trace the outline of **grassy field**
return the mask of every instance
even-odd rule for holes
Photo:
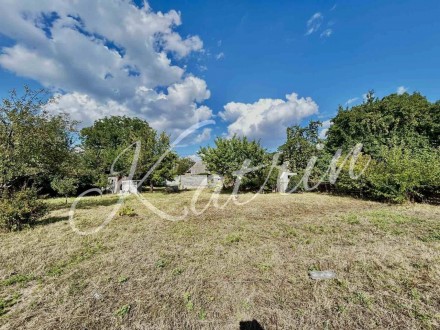
[[[308,193],[283,196],[275,194],[261,195],[245,206],[228,205],[224,210],[211,207],[200,216],[191,215],[185,221],[173,222],[162,219],[144,207],[132,196],[126,202],[137,214],[118,216],[99,233],[89,236],[80,236],[73,232],[67,218],[69,207],[62,199],[48,201],[52,210],[49,216],[34,227],[21,232],[0,234],[0,329],[240,329],[240,322],[255,320],[265,329],[397,329],[440,328],[440,207],[414,204],[394,206],[340,197]],[[85,229],[98,225],[111,210],[116,197],[88,198],[78,205],[78,227]],[[157,208],[178,215],[184,206],[189,205],[194,192],[184,192],[177,194],[154,193],[145,195]],[[332,280],[314,281],[307,276],[309,270],[334,270],[338,277]],[[201,209],[210,198],[211,194],[202,194],[198,205]],[[239,202],[245,201],[252,195],[240,195]],[[221,199],[225,200],[230,196],[222,194]]]

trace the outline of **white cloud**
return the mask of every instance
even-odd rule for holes
[[[310,98],[299,98],[296,93],[286,95],[286,100],[278,99],[261,99],[254,103],[250,104],[231,102],[224,106],[224,110],[218,114],[222,119],[229,123],[228,128],[229,137],[235,134],[257,139],[262,138],[269,140],[275,140],[285,136],[286,128],[301,121],[301,120],[318,112],[318,105]]]
[[[331,120],[327,120],[323,122],[321,128],[319,135],[319,138],[324,139],[326,138],[326,133],[327,135],[328,130],[333,123],[332,124]]]
[[[92,121],[105,115],[125,114],[144,118],[156,128],[175,133],[199,120],[211,118],[212,114],[210,109],[199,104],[211,96],[206,84],[202,79],[187,74],[184,67],[176,65],[174,60],[187,56],[191,53],[203,50],[203,44],[198,36],[182,37],[173,30],[182,23],[180,13],[173,10],[166,13],[154,12],[146,2],[142,9],[125,0],[103,1],[4,0],[0,14],[0,32],[15,41],[14,45],[2,49],[0,53],[0,66],[19,75],[33,79],[59,93],[59,106],[51,105],[49,109],[71,113],[73,118],[84,121],[84,125],[89,125]]]
[[[226,55],[222,52],[218,54],[217,53],[216,58],[218,60],[223,59],[225,56]]]
[[[201,161],[201,160],[200,156],[196,154],[191,154],[193,155],[188,155],[187,158],[189,158],[195,162],[197,162]]]
[[[329,28],[325,30],[320,34],[321,39],[322,38],[326,38],[331,36],[333,32],[334,31],[330,28]]]
[[[404,94],[404,93],[408,92],[408,88],[404,86],[399,86],[397,89],[397,94],[400,95]]]
[[[210,128],[204,128],[202,132],[196,136],[196,138],[194,140],[195,143],[201,143],[210,139],[211,137],[211,133],[212,129]]]
[[[164,130],[174,135],[187,128],[190,124],[209,119],[212,117],[212,110],[205,106],[196,105],[209,97],[211,93],[207,90],[205,81],[195,77],[189,76],[181,82],[170,85],[165,92],[158,92],[153,89],[147,88],[143,86],[139,86],[136,90],[133,98],[120,102],[112,100],[108,100],[104,102],[100,102],[86,94],[75,92],[57,95],[58,99],[56,103],[51,104],[47,107],[49,111],[56,112],[64,112],[69,113],[72,119],[83,122],[83,126],[92,124],[94,120],[107,116],[114,115],[124,115],[133,117],[135,116],[147,119],[151,126],[159,130]]]
[[[359,100],[359,98],[357,97],[353,97],[355,98],[351,98],[345,102],[345,105],[348,106],[355,102]]]
[[[311,17],[307,22],[307,31],[305,35],[309,35],[319,30],[320,27],[323,21],[323,15],[319,12],[318,12],[311,16]]]

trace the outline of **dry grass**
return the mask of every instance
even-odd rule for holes
[[[240,321],[257,320],[264,329],[389,329],[440,328],[440,207],[424,205],[391,206],[346,198],[314,194],[298,194],[289,196],[261,195],[247,206],[230,205],[223,210],[211,207],[200,216],[190,216],[187,220],[176,222],[164,221],[131,198],[127,201],[128,210],[134,209],[135,214],[117,216],[105,229],[93,236],[81,237],[73,232],[67,221],[68,209],[61,200],[50,200],[53,211],[39,226],[16,233],[0,234],[0,329],[238,329]],[[115,197],[89,198],[80,205],[78,213],[80,228],[90,228],[100,223],[112,208]],[[157,193],[145,195],[153,204],[170,213],[179,214],[184,205],[189,205],[193,192],[171,195]],[[336,271],[336,280],[312,281],[307,274],[312,269]],[[199,203],[201,209],[211,196],[203,193]],[[241,195],[239,201],[245,201],[251,195]]]

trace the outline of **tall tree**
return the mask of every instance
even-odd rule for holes
[[[327,145],[331,152],[341,148],[348,149],[359,143],[364,144],[364,151],[371,155],[379,155],[382,146],[391,146],[398,141],[416,147],[420,147],[424,145],[438,146],[438,136],[434,136],[438,129],[439,125],[434,118],[439,118],[440,106],[430,103],[425,97],[418,93],[411,94],[405,93],[401,95],[392,94],[381,99],[374,98],[370,92],[369,98],[363,104],[350,108],[339,107],[337,116],[332,119],[333,124],[329,129],[328,134]]]
[[[316,146],[321,141],[319,138],[319,128],[323,125],[318,121],[310,121],[307,127],[303,127],[296,125],[287,128],[287,135],[286,142],[278,148],[282,153],[281,159],[283,162],[288,161],[290,170],[297,172],[299,172],[307,167],[308,162],[313,155],[316,154]]]
[[[261,147],[260,143],[256,141],[250,141],[245,137],[238,137],[235,135],[230,139],[218,137],[215,141],[215,147],[202,147],[198,153],[201,158],[206,165],[209,171],[223,176],[225,186],[230,186],[234,184],[236,179],[232,172],[240,170],[247,159],[251,161],[248,167],[256,167],[268,163],[268,158],[265,149]],[[265,181],[262,175],[263,169],[252,172],[246,175],[242,182],[242,187],[254,188]]]
[[[139,179],[143,177],[165,151],[169,148],[170,144],[169,137],[164,133],[158,135],[154,129],[149,126],[148,122],[137,118],[132,118],[117,116],[113,116],[98,120],[90,127],[85,128],[81,130],[80,134],[82,142],[82,154],[84,161],[84,166],[90,171],[93,184],[100,186],[105,186],[107,182],[107,178],[112,165],[116,161],[113,170],[123,176],[128,175],[133,161],[135,147],[134,145],[137,141],[141,141],[141,150],[138,161],[136,170],[133,179]],[[171,152],[161,163],[147,180],[147,184],[156,184],[165,180],[172,176],[172,172],[169,168],[173,169],[174,164],[175,154]],[[132,145],[131,150],[124,152],[124,151]]]
[[[381,99],[375,98],[371,93],[363,104],[350,108],[344,109],[340,107],[337,116],[332,120],[333,124],[328,131],[327,147],[332,152],[340,148],[348,150],[358,143],[362,143],[364,152],[371,156],[372,161],[363,176],[362,180],[344,180],[349,176],[345,167],[335,187],[342,192],[358,191],[363,196],[386,201],[401,202],[411,199],[422,200],[440,192],[440,179],[438,171],[440,161],[439,144],[440,102],[432,103],[419,93],[398,95],[392,94]]]
[[[50,184],[51,178],[61,173],[68,165],[74,144],[74,127],[75,123],[70,121],[67,115],[52,115],[45,110],[46,99],[44,90],[33,91],[25,86],[25,93],[19,97],[16,91],[12,91],[8,98],[3,99],[0,110],[0,189],[10,188],[17,189],[27,185],[34,184],[41,185]]]
[[[154,160],[157,162],[164,154],[165,156],[158,165],[152,173],[151,179],[147,180],[150,182],[150,190],[153,191],[153,185],[164,185],[166,180],[172,180],[176,173],[175,171],[177,156],[175,152],[168,152],[170,145],[170,139],[168,135],[163,131],[156,140],[155,149],[155,156]]]

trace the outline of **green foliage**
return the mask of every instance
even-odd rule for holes
[[[261,186],[267,178],[267,181],[264,187],[264,191],[266,191],[271,192],[276,190],[279,171],[278,167],[276,167],[278,164],[277,162],[274,167],[272,167],[272,163],[274,159],[274,154],[271,153],[266,155],[266,159],[265,163],[267,166],[262,169],[260,177],[258,178],[258,182],[260,186]]]
[[[388,202],[401,203],[410,200],[415,200],[422,201],[426,196],[424,195],[434,192],[440,192],[440,149],[425,148],[413,150],[403,145],[391,147],[382,146],[378,152],[378,157],[372,161],[363,175],[359,179],[355,180],[351,179],[348,174],[350,162],[345,163],[336,185],[337,190],[348,193],[356,192],[360,196]],[[359,173],[367,163],[366,156],[359,158],[354,169],[354,173]]]
[[[183,295],[183,298],[185,305],[186,308],[189,312],[194,310],[194,304],[191,299],[191,294],[189,292],[185,292]]]
[[[188,157],[183,157],[185,158],[179,158],[176,163],[177,163],[176,168],[176,174],[179,175],[183,175],[196,163],[192,159]]]
[[[282,153],[281,159],[283,162],[289,161],[289,169],[294,172],[302,172],[306,167],[311,157],[316,154],[316,145],[322,141],[319,138],[319,128],[323,125],[318,121],[311,121],[307,127],[300,127],[298,124],[287,128],[287,137],[286,142],[278,148]]]
[[[73,145],[74,122],[69,121],[67,115],[54,115],[45,110],[44,91],[33,91],[26,87],[24,96],[18,96],[16,92],[12,91],[8,98],[3,99],[0,110],[0,189],[15,189],[32,183],[44,186],[50,178],[63,172],[64,168],[69,164]]]
[[[310,121],[306,127],[295,125],[287,128],[287,135],[286,142],[278,149],[282,153],[280,158],[282,163],[288,163],[288,169],[297,175],[292,177],[288,187],[288,191],[300,191],[304,189],[303,183],[299,182],[306,173],[309,163],[313,157],[317,157],[317,161],[314,165],[310,172],[309,178],[307,182],[311,188],[322,179],[326,171],[331,158],[324,148],[323,140],[319,138],[319,130],[322,125],[320,121]]]
[[[9,196],[5,192],[3,197],[0,201],[0,228],[11,231],[14,230],[21,230],[26,225],[31,225],[33,224],[47,213],[47,205],[38,199],[37,192],[34,188],[30,189],[26,189],[16,192]]]
[[[114,116],[98,120],[90,127],[82,129],[80,133],[82,141],[82,155],[84,166],[89,174],[92,182],[95,186],[104,187],[107,185],[107,177],[112,165],[116,161],[112,170],[122,176],[130,175],[130,170],[135,154],[135,147],[133,144],[140,140],[141,148],[136,170],[133,178],[136,179],[142,178],[170,146],[169,137],[164,133],[157,135],[156,131],[145,121],[138,118],[133,118]],[[170,152],[162,161],[149,178],[146,183],[155,184],[160,184],[173,177],[176,157],[175,153]],[[132,146],[131,150],[123,151]]]
[[[25,283],[30,281],[34,279],[34,276],[32,275],[18,274],[14,275],[13,275],[6,279],[2,281],[0,281],[0,286],[9,286],[14,285],[20,283]]]
[[[118,215],[122,217],[122,216],[126,216],[131,217],[137,216],[137,214],[133,208],[127,205],[123,205],[120,210],[119,209]]]
[[[131,305],[127,304],[120,307],[115,313],[115,315],[121,318],[121,319],[125,317],[130,311],[131,309]]]
[[[198,153],[210,172],[223,176],[225,186],[233,186],[237,178],[233,174],[234,172],[240,170],[246,160],[250,160],[248,167],[255,167],[270,164],[266,152],[261,146],[259,142],[254,141],[250,141],[245,137],[240,137],[234,136],[229,139],[219,137],[215,141],[215,147],[202,147]],[[258,188],[264,182],[263,171],[264,170],[261,169],[245,174],[241,184],[241,188]]]
[[[67,202],[67,197],[72,195],[76,193],[78,188],[78,179],[74,178],[60,178],[58,177],[51,181],[51,187],[60,195],[66,197],[66,204]]]
[[[400,203],[410,200],[423,200],[431,194],[440,193],[440,167],[439,134],[440,103],[431,103],[424,97],[417,93],[410,95],[406,93],[402,95],[393,94],[381,99],[375,98],[371,92],[366,102],[361,105],[348,109],[340,108],[336,117],[332,120],[333,124],[328,131],[327,149],[332,152],[340,148],[347,151],[357,143],[363,143],[363,149],[372,159],[368,169],[360,179],[356,180],[349,179],[348,170],[349,164],[345,165],[336,184],[336,189],[341,192],[348,193],[356,192],[359,196],[389,202]],[[365,166],[365,158],[356,165],[360,167]]]
[[[432,104],[424,97],[418,93],[410,95],[406,93],[402,95],[392,94],[381,99],[377,99],[370,93],[369,99],[362,104],[349,109],[340,107],[337,116],[331,120],[333,124],[328,131],[327,147],[332,153],[340,148],[350,149],[358,143],[363,143],[365,152],[375,158],[379,153],[382,147],[395,145],[396,140],[401,141],[414,149],[423,146],[427,143],[434,148],[438,146],[439,121],[432,120],[440,117],[440,103]]]
[[[368,155],[361,154],[352,168],[352,171],[355,176],[357,176],[366,168],[363,174],[356,179],[353,179],[350,175],[351,159],[349,158],[344,162],[347,156],[343,154],[338,161],[336,165],[336,171],[340,170],[335,186],[336,191],[340,193],[359,196],[360,197],[368,197],[371,186],[366,178],[368,174],[372,167],[374,167],[374,163]]]
[[[157,260],[155,264],[156,268],[160,268],[158,269],[165,268],[169,263],[170,262],[166,259],[161,259]]]
[[[5,299],[0,299],[0,316],[2,316],[9,312],[9,309],[19,302],[21,295],[22,294],[16,293],[13,296]]]
[[[118,279],[118,283],[122,284],[123,283],[127,282],[129,278],[125,276],[120,276]]]
[[[161,162],[158,167],[156,167],[152,174],[150,181],[150,185],[164,185],[166,180],[172,180],[175,175],[175,164],[177,159],[177,155],[173,152],[168,152]],[[170,146],[170,138],[166,133],[162,132],[156,140],[155,147],[154,162],[156,162],[160,157],[166,153]]]
[[[368,172],[367,180],[369,181],[372,187],[371,192],[374,198],[400,203],[408,200],[423,199],[423,188],[428,188],[440,187],[440,151],[427,148],[414,150],[409,149],[404,146],[391,147],[393,148],[382,147],[380,151],[380,161],[375,162]]]
[[[228,234],[225,239],[225,242],[228,244],[232,244],[240,242],[242,239],[240,233],[234,232],[229,234]]]
[[[173,276],[177,276],[182,274],[184,272],[183,269],[179,268],[175,268],[174,270],[173,268],[172,274]]]

